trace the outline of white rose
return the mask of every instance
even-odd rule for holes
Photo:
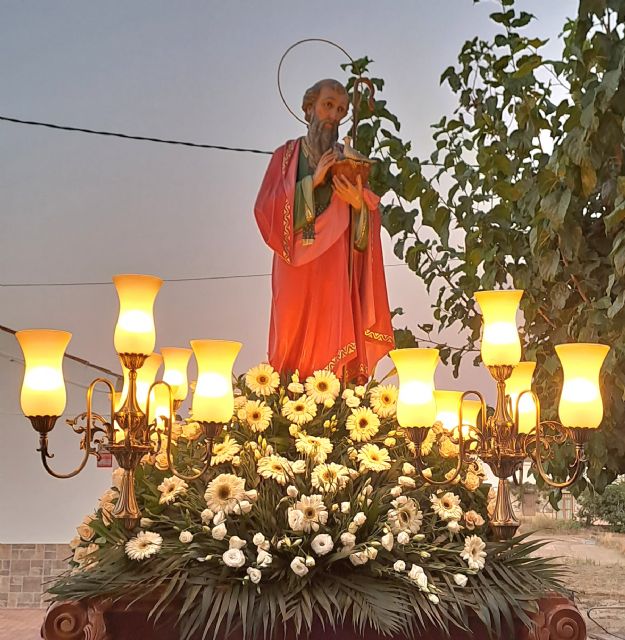
[[[304,561],[301,557],[297,557],[290,563],[290,567],[295,574],[301,577],[307,574],[309,570]]]
[[[356,542],[356,538],[354,534],[349,532],[344,532],[346,533],[341,534],[340,539],[341,543],[346,551],[350,550],[354,547]]]
[[[237,506],[241,513],[245,514],[249,513],[252,509],[252,504],[248,501],[246,500],[242,500]]]
[[[416,483],[414,479],[405,475],[403,475],[398,478],[398,482],[401,487],[404,488],[413,489],[416,487]]]
[[[311,547],[314,552],[319,556],[323,556],[332,551],[334,544],[331,536],[327,534],[317,534],[311,542]]]
[[[411,476],[416,474],[416,469],[412,464],[405,462],[402,466],[402,472],[404,476]]]
[[[302,474],[306,472],[306,461],[304,460],[297,460],[291,464],[291,467],[294,474]]]
[[[376,559],[378,552],[377,548],[370,546],[365,547],[365,552],[370,560],[372,560]]]
[[[350,502],[344,501],[346,502],[341,502],[340,507],[341,513],[345,514],[349,513],[351,506]]]
[[[414,580],[418,577],[417,576],[424,573],[424,571],[422,567],[418,565],[414,564],[413,564],[409,572],[408,577],[413,580]]]
[[[457,585],[461,587],[465,587],[468,581],[468,579],[466,575],[462,574],[454,574],[453,577],[454,581]]]
[[[226,518],[225,512],[224,511],[220,511],[215,514],[215,515],[213,519],[213,524],[216,526],[221,524],[225,522]]]
[[[351,389],[345,389],[342,394],[342,399],[346,400],[349,398],[354,396],[354,391]]]
[[[369,558],[366,552],[363,551],[359,552],[350,554],[349,558],[353,565],[357,566],[359,565],[363,565],[368,562]]]
[[[364,397],[366,390],[365,386],[360,385],[355,387],[354,391],[355,395],[356,395],[361,398]]]
[[[384,549],[385,549],[390,552],[392,549],[394,545],[394,537],[392,533],[388,531],[381,539],[381,543]]]
[[[402,560],[397,560],[393,565],[393,569],[397,572],[402,572],[405,570],[406,566],[404,561]]]
[[[286,491],[288,496],[292,498],[296,498],[297,497],[299,493],[298,489],[294,486],[293,485],[289,485]]]
[[[359,512],[354,516],[353,521],[357,526],[361,526],[364,525],[367,519],[364,513],[363,512]]]
[[[304,393],[304,386],[302,383],[296,382],[292,382],[287,386],[288,391],[294,394],[300,395]]]
[[[456,534],[460,532],[462,528],[458,521],[454,520],[452,520],[448,522],[447,527],[450,532],[454,534]]]
[[[258,546],[262,545],[265,541],[265,536],[261,533],[259,532],[254,535],[252,541],[254,545]]]
[[[215,527],[211,531],[211,535],[214,539],[219,541],[224,539],[227,533],[226,525],[223,522]]]
[[[256,489],[246,490],[245,494],[248,500],[252,501],[256,501],[258,493]]]
[[[410,538],[409,534],[405,531],[401,531],[401,532],[397,534],[397,540],[398,544],[405,545],[409,543],[410,539]]]
[[[361,402],[360,400],[356,395],[348,397],[345,401],[346,405],[351,408],[358,408]]]
[[[193,541],[193,535],[191,532],[187,531],[182,531],[179,536],[179,541],[184,544],[187,544]]]
[[[314,567],[315,565],[315,561],[313,557],[307,555],[305,561],[306,566],[309,567]]]
[[[273,559],[272,555],[263,549],[258,549],[258,552],[256,562],[259,566],[263,567],[267,567],[272,563]]]
[[[240,549],[246,545],[246,541],[237,536],[232,536],[229,541],[229,548],[232,549]]]
[[[260,570],[250,567],[247,568],[247,573],[250,579],[250,580],[253,584],[257,584],[260,582],[262,575]]]
[[[402,494],[402,487],[400,486],[394,486],[390,491],[391,496],[395,498],[396,498]]]
[[[204,509],[201,513],[201,519],[204,524],[209,524],[213,518],[215,516],[214,515],[213,511],[207,508],[208,509]]]
[[[242,567],[245,563],[245,557],[243,553],[240,549],[236,548],[231,548],[222,554],[222,558],[225,564],[230,567],[237,568]]]

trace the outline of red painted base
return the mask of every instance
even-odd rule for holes
[[[139,640],[180,640],[174,624],[176,611],[162,617],[156,627],[146,619],[150,607],[148,603],[134,605],[128,610],[122,601],[112,604],[110,600],[83,600],[55,603],[49,608],[42,627],[41,635],[44,640]],[[535,625],[531,630],[519,623],[513,638],[507,636],[500,640],[587,640],[586,628],[583,618],[573,603],[567,598],[558,594],[553,594],[539,600],[539,611],[534,615]],[[305,640],[391,640],[371,631],[359,636],[350,626],[340,630],[324,629],[319,624]],[[476,620],[471,626],[471,633],[456,630],[448,637],[429,630],[414,640],[491,640],[488,631]],[[298,640],[294,632],[276,636],[271,640]],[[241,640],[240,635],[234,634],[228,640]],[[394,638],[392,640],[408,640],[404,638]],[[196,638],[201,638],[201,632]]]

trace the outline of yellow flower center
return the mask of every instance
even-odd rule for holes
[[[273,462],[271,467],[272,471],[276,473],[280,473],[283,471],[282,467],[279,463],[275,462]]]
[[[314,517],[315,515],[315,511],[313,508],[309,507],[308,507],[304,509],[304,514],[307,519],[310,519]]]
[[[305,410],[305,406],[303,403],[299,403],[294,406],[294,411],[300,413],[298,412],[302,412]]]
[[[364,417],[359,420],[359,427],[364,428],[368,426],[368,420]]]
[[[261,385],[266,385],[269,381],[268,377],[264,374],[260,374],[257,378],[257,383]]]
[[[378,454],[374,452],[373,451],[370,455],[370,459],[373,461],[379,461],[379,459],[380,459]]]
[[[221,500],[227,500],[230,496],[230,488],[227,486],[222,486],[218,488],[217,493],[217,497]]]
[[[324,392],[328,390],[328,384],[324,381],[319,381],[317,384],[317,388],[319,391]]]
[[[381,400],[383,404],[391,404],[391,399],[389,395],[388,394],[384,394],[381,396]]]
[[[259,411],[254,411],[252,414],[251,418],[256,421],[260,419],[261,415]]]

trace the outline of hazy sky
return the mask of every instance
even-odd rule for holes
[[[62,0],[0,2],[0,115],[150,136],[270,150],[304,131],[281,104],[276,85],[276,70],[281,54],[299,38],[320,37],[334,40],[356,57],[367,55],[375,61],[370,72],[387,80],[383,96],[402,122],[402,137],[412,140],[416,154],[426,155],[431,147],[429,125],[453,108],[453,95],[437,81],[443,69],[453,63],[465,39],[495,31],[487,15],[498,7],[495,2],[402,0],[379,2],[354,1],[305,3],[288,0],[200,2],[131,1],[83,2]],[[272,257],[257,232],[252,213],[255,196],[268,160],[267,156],[169,146],[61,132],[0,122],[0,283],[107,281],[116,273],[146,273],[168,278],[269,274]],[[270,278],[263,276],[164,285],[156,303],[157,346],[186,346],[189,339],[210,337],[242,340],[244,347],[236,367],[238,372],[265,358],[270,298]],[[70,330],[74,336],[67,351],[108,367],[118,367],[112,341],[118,302],[112,285],[100,286],[0,288],[0,324],[14,328],[46,327]],[[320,77],[346,78],[338,68],[343,55],[326,45],[306,44],[284,61],[284,89],[292,108],[298,109],[303,91]],[[15,446],[0,453],[0,475],[8,469],[7,456],[34,458],[35,433],[17,416],[17,399],[7,385],[0,395],[1,428]],[[387,268],[390,304],[408,309],[409,321],[429,319],[431,313],[420,282],[403,266]],[[559,51],[558,35],[566,15],[574,14],[577,2],[562,0],[546,3],[535,0],[518,3],[539,18],[529,32],[552,39],[551,54]],[[10,482],[28,501],[38,482],[56,483],[41,470]],[[96,498],[78,490],[81,480],[64,483],[68,503],[87,510]],[[60,517],[39,541],[70,538],[71,527]],[[36,514],[28,515],[3,536],[18,539],[29,528]],[[385,239],[386,264],[398,263]],[[449,385],[450,376],[441,371],[439,381]]]

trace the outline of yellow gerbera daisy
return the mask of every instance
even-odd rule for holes
[[[256,400],[251,400],[246,403],[244,409],[246,422],[254,432],[263,432],[269,427],[273,413],[271,409],[264,401]]]
[[[306,396],[302,396],[298,399],[294,400],[289,400],[283,405],[282,412],[285,417],[294,424],[301,425],[308,423],[317,415],[317,407],[314,400]]]
[[[328,401],[335,400],[339,394],[340,390],[340,382],[333,372],[326,370],[314,371],[313,375],[307,378],[305,384],[306,393],[310,396],[315,403],[322,404]]]
[[[274,480],[280,484],[285,485],[292,475],[292,472],[289,460],[279,455],[272,454],[272,455],[261,457],[258,461],[257,466],[257,470],[260,475],[265,478]]]
[[[365,444],[358,453],[358,459],[361,464],[361,468],[372,471],[382,471],[390,469],[391,465],[391,461],[388,451],[384,448],[380,448],[373,444]]]
[[[274,370],[272,366],[266,363],[263,363],[251,368],[246,374],[245,378],[246,384],[250,389],[254,393],[265,396],[271,395],[279,385],[279,374]]]
[[[326,493],[331,492],[335,492],[340,489],[344,488],[349,480],[349,469],[343,465],[332,463],[327,464],[319,464],[313,470],[311,476],[311,482],[313,487],[318,489],[322,492]]]
[[[378,432],[380,424],[380,419],[372,410],[367,407],[360,407],[356,409],[352,409],[351,415],[347,418],[346,427],[350,434],[351,439],[360,442],[367,442]]]
[[[240,453],[241,449],[240,445],[228,435],[226,435],[223,441],[215,443],[212,450],[211,465],[213,466],[232,461],[234,457]]]
[[[372,408],[378,416],[385,418],[394,416],[396,413],[398,390],[394,385],[380,385],[373,388],[370,394],[370,403]]]
[[[304,432],[297,433],[296,444],[295,442],[297,451],[309,457],[318,464],[324,463],[327,458],[327,455],[332,452],[333,446],[329,438],[313,436],[309,435]]]

